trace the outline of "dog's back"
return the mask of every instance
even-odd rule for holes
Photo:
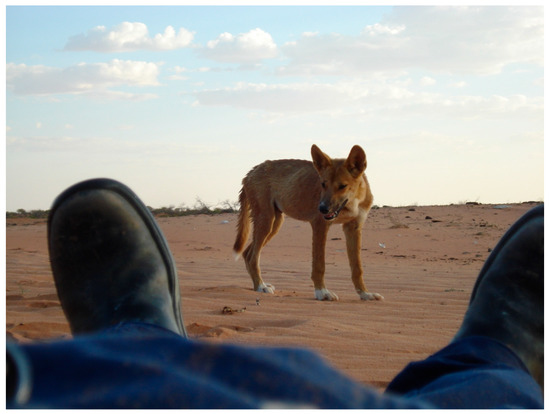
[[[252,168],[242,180],[242,187],[239,195],[240,211],[237,236],[234,246],[234,251],[237,256],[242,252],[247,241],[250,229],[250,216],[254,217],[258,214],[275,214],[279,212],[299,220],[310,221],[317,214],[317,205],[319,200],[320,188],[319,177],[311,161],[292,159],[284,160],[268,160]]]
[[[248,198],[252,211],[264,211],[275,208],[287,215],[299,220],[309,221],[318,214],[317,209],[321,189],[318,175],[311,161],[290,159],[286,160],[267,161],[253,168],[243,180],[243,190]]]

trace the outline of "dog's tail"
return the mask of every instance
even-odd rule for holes
[[[237,227],[237,236],[233,248],[235,259],[237,261],[243,251],[249,235],[250,229],[250,204],[246,194],[244,185],[239,194],[240,209]]]

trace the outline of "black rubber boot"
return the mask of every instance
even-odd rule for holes
[[[179,285],[175,265],[166,241],[149,210],[129,188],[118,182],[108,179],[93,179],[76,184],[62,193],[53,203],[48,222],[48,241],[51,264],[58,295],[73,334],[96,332],[126,322],[141,322],[153,324],[186,336],[181,314]]]
[[[503,343],[513,350],[523,362],[537,382],[543,387],[544,383],[544,206],[540,205],[529,211],[512,226],[499,242],[483,267],[474,287],[470,302],[461,327],[454,340],[469,336],[484,336],[493,338]]]

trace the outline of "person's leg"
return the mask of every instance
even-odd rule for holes
[[[167,330],[141,324],[125,324],[105,333],[80,335],[71,340],[20,346],[20,350],[32,368],[33,381],[29,399],[22,404],[8,403],[8,408],[191,408],[199,409],[292,408],[429,408],[420,402],[384,396],[378,391],[359,384],[332,367],[316,354],[307,350],[286,348],[249,347],[188,340]]]
[[[474,287],[469,306],[460,329],[450,345],[423,361],[409,364],[389,385],[385,392],[403,395],[409,398],[420,398],[440,407],[455,408],[474,408],[507,407],[540,408],[544,405],[542,396],[544,356],[544,205],[531,210],[515,223],[499,242],[482,269]]]
[[[186,333],[181,315],[179,285],[175,265],[166,241],[149,210],[131,190],[122,184],[110,179],[95,179],[79,183],[67,189],[57,197],[52,206],[48,221],[48,244],[53,275],[59,299],[73,335],[98,332],[133,322],[158,325],[158,330],[167,329],[185,337]],[[38,359],[30,366],[23,348],[11,343],[7,347],[7,399],[15,404],[27,401],[36,391],[36,381],[56,378],[56,369],[37,373]],[[58,369],[64,369],[65,354],[61,353],[57,357]]]
[[[439,408],[459,409],[464,408],[543,408],[543,395],[540,387],[529,373],[520,359],[507,347],[501,343],[482,336],[473,336],[456,341],[423,361],[411,363],[391,382],[386,391],[386,395],[397,395],[430,403]]]
[[[53,275],[60,302],[73,334],[80,334],[100,331],[124,322],[144,322],[158,325],[182,335],[186,335],[181,315],[179,283],[174,262],[166,241],[149,210],[137,196],[125,185],[110,179],[93,179],[76,184],[59,195],[54,202],[48,220],[48,245]]]
[[[7,349],[8,371],[7,403],[9,408],[164,408],[237,408],[274,406],[347,407],[420,407],[419,403],[381,396],[376,390],[366,388],[341,374],[313,353],[305,350],[237,347],[186,340],[181,312],[177,273],[167,244],[146,207],[129,188],[111,180],[92,180],[75,185],[60,195],[53,204],[48,224],[48,241],[54,277],[61,304],[74,335],[72,340],[20,345],[10,344]]]

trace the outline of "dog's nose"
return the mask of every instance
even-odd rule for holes
[[[323,214],[328,214],[330,210],[329,209],[324,202],[323,202],[319,204],[319,211]]]

